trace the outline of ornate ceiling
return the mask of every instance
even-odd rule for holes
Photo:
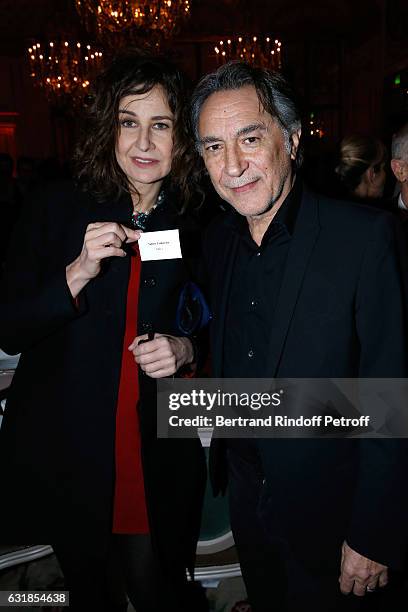
[[[383,11],[386,17],[383,23],[392,36],[408,32],[408,2],[403,0],[311,0],[307,2],[303,0],[192,0],[192,17],[178,38],[200,40],[225,34],[237,33],[241,30],[252,31],[276,32],[286,40],[296,38],[309,39],[314,37],[359,38],[364,38],[374,29],[381,27],[381,15]],[[24,53],[27,39],[53,33],[57,33],[62,24],[71,31],[79,30],[79,23],[74,7],[74,0],[0,0],[0,55],[19,55]]]

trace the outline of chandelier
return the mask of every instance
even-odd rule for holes
[[[124,44],[135,43],[150,43],[157,46],[164,40],[176,34],[184,20],[189,16],[190,12],[189,0],[75,0],[76,8],[87,30],[95,34],[109,48],[115,47],[120,43]]]
[[[49,100],[53,102],[59,102],[69,95],[69,101],[75,104],[80,103],[89,91],[90,83],[102,66],[102,52],[93,48],[88,44],[59,39],[48,42],[35,42],[28,49],[28,57],[31,76],[39,86],[43,88]]]
[[[269,36],[260,36],[244,35],[229,38],[225,40],[220,40],[214,49],[219,63],[225,63],[231,60],[243,61],[263,67],[275,70],[280,70],[282,65],[281,54],[282,45],[280,41]]]

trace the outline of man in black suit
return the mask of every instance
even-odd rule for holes
[[[280,75],[242,63],[230,63],[201,79],[192,97],[191,117],[197,145],[216,192],[231,205],[231,210],[214,221],[207,231],[205,254],[213,314],[212,337],[213,376],[307,378],[406,377],[407,369],[402,295],[392,216],[377,210],[327,199],[310,193],[295,174],[300,161],[299,146],[302,125],[289,85]],[[254,612],[335,611],[374,608],[388,579],[388,568],[401,565],[404,556],[406,528],[406,456],[404,440],[296,439],[216,440],[212,444],[211,467],[215,492],[225,489],[228,478],[232,527],[250,602]]]
[[[403,216],[403,220],[406,222],[408,214],[408,122],[398,130],[400,131],[393,135],[391,151],[391,168],[398,183],[400,188],[400,192],[396,202],[398,210],[400,211]]]

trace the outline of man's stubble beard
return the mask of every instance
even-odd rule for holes
[[[270,199],[265,207],[262,212],[249,216],[256,218],[261,216],[271,211],[273,207],[280,198],[284,189],[286,181],[291,174],[291,180],[293,176],[291,164],[289,164],[287,169],[279,184],[277,192]],[[291,191],[289,190],[288,194]]]

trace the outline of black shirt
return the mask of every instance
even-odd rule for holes
[[[259,247],[252,238],[246,218],[236,213],[230,219],[231,231],[237,232],[239,239],[230,288],[227,311],[224,347],[224,377],[237,378],[257,378],[271,376],[265,368],[272,318],[279,294],[290,244],[294,229],[302,195],[302,188],[300,180],[296,179],[295,184],[268,227]]]

